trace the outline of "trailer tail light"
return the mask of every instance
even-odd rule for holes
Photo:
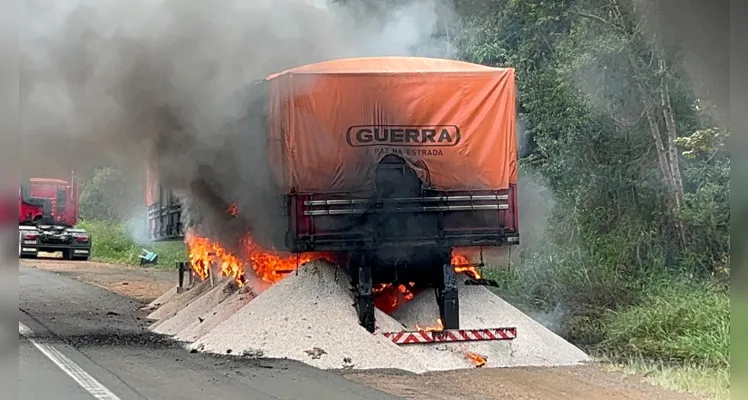
[[[37,234],[33,233],[26,233],[24,234],[23,235],[23,240],[32,241],[37,240]]]
[[[89,236],[85,234],[74,234],[75,241],[79,243],[87,243],[89,240]]]

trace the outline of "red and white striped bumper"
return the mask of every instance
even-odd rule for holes
[[[447,342],[477,341],[500,340],[512,340],[516,338],[517,334],[516,328],[494,328],[490,329],[464,330],[421,331],[410,331],[392,332],[380,333],[384,336],[396,344],[438,343]]]

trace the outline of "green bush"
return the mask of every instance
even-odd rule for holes
[[[144,248],[158,254],[159,258],[158,267],[174,268],[176,262],[186,260],[186,246],[181,242],[173,242],[153,243],[146,245],[140,245],[131,237],[124,224],[102,221],[82,221],[79,226],[92,234],[92,260],[105,262],[120,263],[131,265],[139,265],[139,256]]]
[[[486,271],[486,276],[499,282],[498,292],[509,301],[544,323],[559,334],[594,355],[617,361],[632,359],[723,369],[729,366],[730,301],[726,286],[701,279],[694,279],[679,272],[666,272],[661,268],[651,268],[663,272],[637,275],[610,264],[592,262],[589,257],[570,251],[562,252],[557,249],[549,249],[556,255],[542,257],[538,254],[509,270]]]
[[[143,190],[140,186],[138,181],[127,176],[122,170],[112,167],[97,168],[90,179],[83,182],[80,195],[80,217],[85,220],[108,221],[122,221],[132,214],[133,205],[142,204],[142,196]]]
[[[636,305],[617,312],[608,313],[602,320],[606,338],[596,346],[596,351],[610,355],[618,359],[641,358],[654,361],[684,363],[720,368],[729,368],[730,338],[730,301],[728,291],[723,287],[708,283],[696,283],[682,280],[662,280],[653,282]]]

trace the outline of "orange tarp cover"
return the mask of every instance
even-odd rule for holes
[[[303,192],[364,192],[373,190],[376,164],[388,153],[403,157],[420,177],[426,188],[440,190],[505,189],[517,181],[515,86],[514,69],[495,68],[457,61],[410,57],[381,57],[338,60],[308,65],[270,76],[270,111],[268,123],[271,158],[284,166],[279,177],[285,189]]]

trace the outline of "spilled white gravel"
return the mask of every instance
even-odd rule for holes
[[[156,299],[142,309],[145,310],[152,311],[169,302],[177,295],[178,285],[171,288]]]
[[[377,335],[372,335],[358,325],[346,275],[340,270],[337,275],[334,265],[320,262],[302,267],[298,274],[293,274],[267,290],[195,342],[192,347],[209,352],[240,355],[249,354],[273,358],[286,358],[298,360],[322,369],[356,368],[370,369],[387,367],[422,372],[428,369],[402,356],[398,346]],[[385,315],[381,312],[377,317],[385,320]]]
[[[177,312],[202,295],[210,291],[212,288],[209,281],[201,282],[191,289],[176,295],[147,316],[148,319],[157,321],[161,321],[174,316]]]
[[[439,370],[445,370],[469,367],[473,365],[466,355],[470,351],[484,356],[487,361],[485,367],[554,366],[573,365],[588,361],[589,357],[581,350],[546,328],[493,293],[488,288],[480,286],[459,285],[460,327],[466,329],[517,327],[517,336],[514,340],[446,343],[425,346],[413,345],[401,346],[404,351],[418,359],[427,359],[438,358]],[[418,295],[411,301],[401,306],[391,316],[409,327],[431,325],[440,315],[433,291],[426,291]]]
[[[193,342],[205,335],[240,309],[247,305],[255,296],[251,293],[241,290],[206,312],[201,317],[194,321],[174,336],[175,339],[185,342]]]
[[[192,301],[183,308],[176,312],[172,317],[157,322],[150,327],[154,332],[167,335],[174,335],[181,331],[195,322],[200,322],[206,312],[212,309],[222,303],[239,289],[231,279],[223,279],[216,284],[211,290]]]
[[[438,317],[438,309],[433,291],[428,290],[421,293],[390,316],[377,310],[377,334],[372,335],[359,325],[347,276],[333,264],[321,261],[302,266],[297,274],[293,274],[255,297],[244,290],[231,290],[233,284],[223,281],[211,290],[202,283],[184,294],[175,296],[151,315],[163,315],[152,328],[156,332],[166,334],[189,343],[189,347],[201,351],[240,356],[294,359],[322,369],[400,369],[418,373],[432,371],[473,368],[473,364],[467,357],[467,352],[474,352],[487,357],[487,367],[540,366],[572,365],[588,361],[588,356],[583,352],[504,301],[484,287],[460,285],[461,327],[465,329],[511,327],[517,327],[518,337],[512,341],[466,342],[461,343],[396,345],[378,333],[432,325]]]

